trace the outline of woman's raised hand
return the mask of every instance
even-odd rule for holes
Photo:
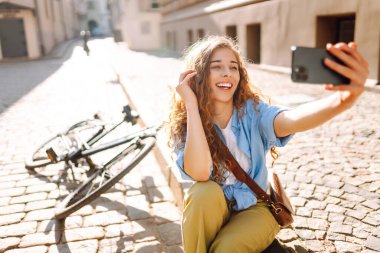
[[[193,70],[188,70],[180,74],[179,83],[176,87],[176,92],[179,94],[186,106],[193,104],[193,105],[197,105],[197,99],[194,92],[193,91],[190,86],[190,80],[195,77],[197,73]]]
[[[338,43],[334,45],[328,43],[325,49],[332,54],[342,61],[345,65],[340,64],[328,59],[325,59],[325,63],[328,67],[351,80],[349,85],[335,85],[327,84],[323,87],[327,90],[340,92],[340,96],[341,102],[351,106],[364,91],[364,86],[369,73],[367,61],[362,56],[357,49],[357,44],[353,42],[348,43],[350,44],[342,43]]]

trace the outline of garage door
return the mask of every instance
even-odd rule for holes
[[[11,57],[20,57],[27,56],[26,42],[24,28],[24,24],[23,19],[0,19],[0,39],[2,54],[4,58]]]

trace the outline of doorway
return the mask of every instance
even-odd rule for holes
[[[20,57],[24,57],[28,56],[26,44],[26,40],[24,28],[24,23],[23,19],[17,19],[13,18],[11,19],[0,19],[0,42],[2,52],[2,56],[5,58]]]
[[[228,25],[230,26],[226,26],[226,35],[236,41],[237,41],[237,29],[236,25]]]
[[[348,42],[354,41],[355,29],[355,14],[345,14],[342,15],[317,16],[317,23],[316,46],[321,48],[325,47],[327,43]]]
[[[247,37],[247,58],[256,64],[259,64],[261,59],[261,24],[249,24],[251,25],[247,25],[246,31]]]

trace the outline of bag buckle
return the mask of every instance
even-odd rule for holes
[[[276,204],[272,203],[270,205],[274,210],[276,214],[279,214],[282,210],[283,209],[274,205]]]

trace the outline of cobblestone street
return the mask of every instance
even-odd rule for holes
[[[64,166],[49,166],[35,173],[26,170],[23,163],[25,156],[49,137],[78,121],[89,118],[95,113],[99,111],[112,119],[118,117],[127,100],[121,86],[115,82],[116,76],[108,62],[107,50],[114,45],[105,40],[94,40],[89,43],[93,51],[90,57],[86,56],[79,43],[74,43],[64,50],[65,55],[53,56],[46,60],[23,62],[5,63],[0,65],[0,92],[2,108],[0,116],[1,147],[0,160],[0,252],[15,253],[42,252],[87,252],[181,252],[180,223],[180,213],[174,204],[170,189],[157,164],[156,157],[152,153],[121,181],[125,187],[116,187],[73,214],[62,223],[53,219],[54,209],[65,189],[64,185],[58,185],[57,176]]]
[[[165,51],[139,52],[131,51],[123,44],[115,44],[109,39],[90,40],[91,56],[87,57],[77,42],[73,41],[55,55],[43,60],[0,64],[0,177],[0,253],[94,252],[182,252],[180,230],[181,206],[177,207],[174,203],[181,203],[171,178],[160,170],[164,164],[156,153],[161,153],[168,164],[170,159],[166,145],[165,137],[159,136],[157,148],[119,183],[124,187],[116,187],[73,214],[62,223],[53,219],[54,209],[66,189],[58,184],[57,176],[64,166],[49,166],[35,173],[26,170],[23,163],[25,156],[44,140],[75,122],[88,118],[96,112],[101,111],[111,118],[117,118],[122,107],[129,99],[140,114],[144,124],[150,124],[165,119],[169,105],[170,91],[177,81],[183,63]],[[278,237],[284,244],[298,252],[380,252],[380,87],[369,87],[353,108],[314,130],[297,134],[285,148],[279,149],[280,157],[275,161],[274,170],[278,172],[296,209],[294,228],[282,230]],[[264,93],[271,96],[273,104],[282,104],[290,107],[328,95],[320,86],[292,83],[288,74],[265,70],[256,66],[249,66],[248,70],[254,84],[260,87]]]
[[[280,155],[273,168],[279,173],[296,209],[296,219],[292,229],[283,229],[277,238],[300,253],[309,250],[313,252],[380,252],[380,148],[380,88],[372,86],[368,88],[359,101],[354,107],[320,127],[307,132],[297,134],[285,148],[279,149]],[[134,59],[123,64],[126,68],[124,84],[135,105],[144,117],[145,121],[154,121],[165,117],[169,103],[162,103],[170,98],[169,91],[176,83],[182,66],[180,61],[170,57],[160,60],[155,56],[160,52],[140,53],[126,50],[124,59]],[[261,88],[263,92],[271,97],[273,104],[280,104],[292,107],[302,103],[326,96],[330,93],[325,91],[318,85],[296,84],[291,82],[288,74],[269,71],[253,66],[249,66],[249,72],[254,84]]]

